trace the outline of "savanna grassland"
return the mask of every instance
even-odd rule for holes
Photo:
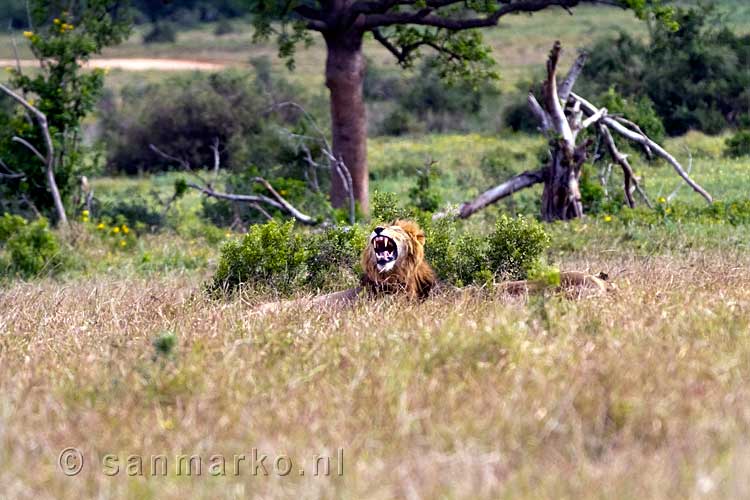
[[[665,143],[686,165],[691,157],[691,175],[714,195],[726,212],[713,211],[664,164],[648,165],[632,150],[634,169],[657,206],[652,210],[601,210],[580,221],[544,225],[552,238],[545,262],[563,270],[607,273],[617,289],[601,297],[568,297],[550,292],[527,297],[511,297],[490,286],[446,290],[419,304],[390,299],[363,301],[350,308],[312,310],[296,305],[274,314],[253,314],[253,306],[275,298],[250,294],[212,299],[203,288],[212,277],[223,244],[243,236],[200,220],[201,197],[193,190],[175,202],[164,228],[155,232],[121,226],[102,228],[78,215],[64,244],[66,270],[52,277],[0,282],[0,498],[375,498],[745,498],[750,496],[750,218],[746,202],[750,181],[750,160],[723,157],[724,137],[693,132]],[[415,167],[436,160],[434,188],[449,206],[465,201],[497,181],[480,167],[483,158],[500,150],[509,174],[535,167],[546,140],[535,135],[439,134],[370,138],[371,189],[407,198],[415,180]],[[573,49],[619,27],[644,36],[647,30],[629,15],[615,10],[580,9],[572,19],[563,11],[516,18],[488,34],[500,66],[502,87],[510,89],[540,68],[553,38]],[[106,57],[188,57],[244,66],[252,56],[275,53],[271,46],[250,46],[250,33],[235,33],[217,41],[207,28],[181,33],[177,44],[143,47],[137,38],[107,53]],[[153,195],[167,200],[181,172],[133,177],[98,177],[91,180],[97,196],[130,199]],[[474,229],[491,225],[500,212],[532,212],[541,192],[533,188],[464,222]],[[292,79],[322,88],[322,52],[319,45],[300,56]],[[161,80],[164,74],[113,71],[107,85],[114,89],[137,80]],[[77,462],[59,454],[71,446],[84,456],[82,472],[69,477],[61,470]],[[176,470],[180,455],[201,457],[201,474]],[[167,457],[167,474],[152,470],[151,456]],[[317,477],[315,456],[331,457],[329,475],[320,461]],[[370,50],[372,59],[386,61],[385,52]],[[226,469],[215,468],[217,454],[226,458]]]
[[[5,284],[0,297],[0,389],[4,395],[0,421],[0,482],[7,497],[124,497],[138,498],[242,496],[319,498],[676,497],[742,497],[750,493],[748,451],[750,352],[750,285],[747,226],[707,220],[647,223],[600,215],[578,223],[547,227],[554,239],[547,258],[561,268],[608,273],[618,289],[605,297],[570,300],[551,293],[520,300],[480,287],[446,293],[415,305],[392,300],[365,302],[346,310],[291,309],[265,316],[252,315],[252,301],[210,299],[201,292],[221,243],[197,234],[144,235],[130,251],[111,251],[84,234],[74,245],[84,264],[62,278]],[[706,158],[696,164],[696,178],[729,194],[734,187],[718,173],[747,171],[748,163]],[[85,455],[84,470],[73,478],[60,473],[59,452],[72,445]],[[184,454],[202,456],[202,476],[184,477],[175,472],[176,457]],[[166,455],[170,461],[167,476],[149,477],[152,455]],[[312,476],[314,455],[331,456],[331,476]],[[227,457],[227,476],[212,477],[208,461],[214,454]],[[280,476],[272,463],[279,454],[290,457],[294,465],[290,476]],[[128,477],[128,456],[144,456],[143,476]],[[270,457],[265,463],[268,476],[250,466],[253,448]],[[672,189],[676,182],[663,166],[653,173]],[[392,152],[405,145],[386,141],[374,145]],[[103,462],[108,454],[117,456],[118,474],[112,478],[112,462]],[[248,456],[234,476],[233,456]],[[343,474],[338,474],[338,450],[343,449]],[[121,182],[101,180],[101,190]],[[678,196],[693,198],[685,189]]]

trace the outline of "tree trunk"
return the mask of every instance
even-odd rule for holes
[[[332,33],[324,35],[327,45],[326,84],[330,92],[331,120],[333,144],[333,154],[338,158],[342,158],[351,175],[355,200],[364,214],[368,213],[368,182],[366,113],[363,92],[365,62],[362,50],[363,33],[357,31],[344,33]],[[340,176],[331,173],[331,202],[334,207],[346,207],[348,200],[347,189]]]
[[[581,165],[586,157],[579,158],[575,152],[571,152],[563,140],[551,152],[552,157],[546,172],[542,200],[541,214],[544,221],[565,220],[583,217],[579,185],[579,180],[581,172]],[[585,151],[581,152],[585,155]]]

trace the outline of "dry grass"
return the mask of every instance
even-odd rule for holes
[[[677,497],[741,497],[750,494],[749,390],[750,364],[750,280],[747,256],[727,250],[676,256],[569,259],[564,268],[607,270],[614,274],[620,290],[605,299],[570,301],[548,296],[520,304],[479,292],[437,297],[420,304],[389,302],[366,303],[349,310],[253,317],[243,302],[211,302],[196,292],[202,277],[119,280],[81,278],[63,285],[51,281],[12,285],[0,293],[0,482],[8,497],[93,497],[174,498],[192,493],[199,497],[244,496],[320,498]],[[285,453],[295,461],[291,476],[253,476],[248,465],[239,476],[215,477],[178,477],[171,468],[167,477],[127,477],[125,460],[131,454],[149,456],[185,454],[214,455],[251,454],[252,447],[272,457]],[[338,447],[344,449],[344,475],[310,477],[313,454],[335,454]],[[87,457],[83,473],[66,478],[57,467],[58,453],[67,446],[79,447]],[[171,356],[158,355],[151,342],[163,332],[175,332],[179,342]],[[102,457],[110,453],[121,457],[119,476],[103,475]]]

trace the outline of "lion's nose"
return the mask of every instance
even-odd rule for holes
[[[374,230],[374,231],[376,235],[380,235],[384,229],[383,227],[376,227]]]

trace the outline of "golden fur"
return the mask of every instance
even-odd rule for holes
[[[400,251],[392,270],[384,271],[378,270],[377,261],[371,237],[363,252],[361,262],[364,273],[362,280],[362,286],[372,294],[391,293],[404,293],[411,298],[425,298],[438,281],[433,270],[425,260],[425,234],[415,222],[404,220],[397,220],[392,225],[382,228],[381,234],[390,238],[396,242]]]

